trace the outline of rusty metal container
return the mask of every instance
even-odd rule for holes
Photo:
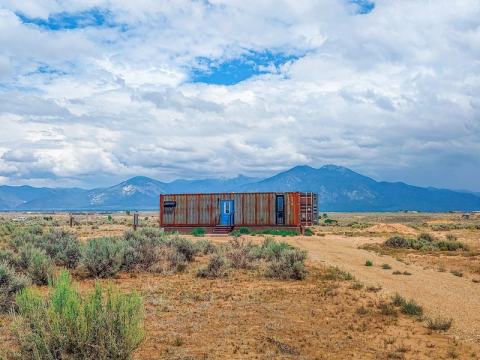
[[[198,194],[170,194],[160,195],[160,209],[159,220],[160,226],[171,227],[206,227],[225,226],[274,227],[278,226],[295,227],[313,224],[318,217],[317,193],[286,192],[282,193],[263,192],[261,193],[220,193]]]

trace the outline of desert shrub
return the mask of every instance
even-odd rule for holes
[[[363,283],[362,283],[358,281],[353,281],[353,282],[350,288],[354,290],[360,290],[364,287]]]
[[[446,251],[450,251],[463,250],[468,251],[469,247],[461,242],[455,241],[438,241],[435,245],[437,246],[439,250]]]
[[[379,309],[381,314],[383,315],[395,317],[398,315],[397,311],[393,305],[392,304],[382,303],[384,302],[380,303],[378,307]]]
[[[87,295],[82,296],[75,288],[68,272],[63,272],[53,284],[46,299],[42,298],[31,290],[23,290],[17,297],[18,310],[20,317],[20,328],[16,335],[22,359],[97,359],[101,360],[114,359],[131,359],[132,352],[138,347],[144,338],[143,325],[143,308],[142,299],[134,293],[122,294],[110,287],[105,291],[97,284],[94,291]]]
[[[17,250],[21,247],[27,244],[36,244],[42,235],[42,231],[41,227],[33,226],[21,228],[16,229],[12,235],[10,242],[10,246],[14,249]]]
[[[15,266],[16,260],[16,256],[14,252],[10,250],[6,249],[8,250],[0,250],[0,263],[6,263],[11,266]]]
[[[388,264],[385,263],[381,265],[381,268],[385,270],[388,270],[393,268]]]
[[[399,294],[397,293],[396,292],[392,298],[392,304],[395,306],[399,307],[406,303],[406,299]]]
[[[367,286],[366,289],[367,291],[376,293],[377,292],[381,291],[382,290],[382,286],[380,285],[376,286],[372,285],[371,286]]]
[[[407,239],[401,236],[393,236],[386,240],[384,243],[385,246],[393,248],[408,248],[411,246],[411,242]]]
[[[225,255],[229,261],[231,267],[237,269],[250,269],[254,267],[253,261],[255,260],[255,256],[253,251],[254,247],[251,243],[244,240],[238,238],[234,238],[229,241],[227,246],[225,250]]]
[[[55,230],[46,234],[38,239],[36,245],[46,251],[47,255],[51,257],[57,265],[73,269],[78,265],[81,257],[81,245],[74,235],[62,230]]]
[[[275,241],[272,237],[267,237],[259,248],[257,249],[256,253],[256,257],[265,259],[268,261],[276,260],[280,259],[283,252],[293,249],[293,247],[287,243]]]
[[[175,238],[170,239],[168,243],[170,246],[174,248],[185,257],[185,259],[189,262],[193,261],[196,251],[194,245],[192,241],[185,238],[177,237],[173,237]]]
[[[455,276],[459,277],[463,277],[463,273],[460,271],[456,270],[452,270],[451,273]]]
[[[304,264],[306,257],[306,252],[298,249],[291,249],[282,251],[280,257],[270,262],[267,266],[265,272],[265,276],[272,278],[283,279],[287,279],[302,280],[305,278],[306,274],[305,264]]]
[[[204,236],[206,232],[204,228],[200,227],[198,227],[193,229],[192,228],[191,234],[196,237],[202,237]]]
[[[439,317],[440,318],[433,318],[435,319],[429,318],[427,319],[426,324],[428,329],[438,331],[445,331],[449,330],[452,324],[453,320],[451,319],[447,319]]]
[[[17,293],[25,288],[30,284],[30,280],[26,276],[16,273],[12,267],[5,263],[0,262],[0,312],[7,312],[13,309],[15,302],[15,297]]]
[[[456,241],[457,239],[457,237],[455,235],[451,234],[447,234],[446,237],[447,241]]]
[[[238,230],[240,234],[244,235],[246,234],[250,234],[250,229],[247,227],[240,227]]]
[[[255,232],[252,234],[269,235],[274,235],[286,237],[287,236],[295,236],[300,234],[298,232],[294,230],[276,229],[264,229]]]
[[[159,238],[152,234],[141,232],[128,231],[124,234],[123,247],[123,253],[122,268],[126,270],[135,270],[133,269],[149,270],[158,260],[158,248],[163,242],[163,238]]]
[[[14,232],[15,228],[15,226],[14,224],[10,222],[6,222],[6,223],[0,225],[0,237],[2,237],[10,235]]]
[[[423,308],[413,300],[408,300],[410,301],[405,301],[401,306],[401,312],[408,315],[415,316],[422,316],[423,314]]]
[[[82,259],[82,264],[90,276],[94,277],[105,278],[113,276],[119,271],[123,261],[124,243],[118,240],[119,239],[102,237],[90,240],[84,248]]]
[[[365,265],[366,266],[371,267],[369,266],[373,266],[373,262],[370,260],[366,260]]]
[[[202,239],[197,241],[194,244],[194,248],[196,253],[201,253],[205,255],[207,255],[216,251],[216,246],[209,240]]]
[[[35,247],[32,245],[28,244],[21,247],[17,256],[16,266],[29,276],[35,285],[47,285],[53,274],[53,265],[51,259],[47,255],[44,250]]]
[[[324,221],[325,224],[332,225],[338,225],[338,221],[333,219],[326,218]]]
[[[158,249],[158,260],[152,268],[151,270],[160,273],[164,273],[181,272],[185,270],[187,266],[188,262],[183,254],[179,252],[176,248],[172,247],[162,247]]]
[[[145,227],[140,229],[140,230],[136,232],[130,230],[125,233],[125,237],[127,237],[130,235],[135,234],[139,234],[153,240],[154,239],[155,239],[155,243],[159,244],[165,241],[165,235],[163,231],[161,229],[153,227]]]
[[[431,243],[435,241],[435,239],[431,234],[427,233],[422,233],[418,235],[417,238],[418,241]]]
[[[422,250],[426,251],[431,250],[452,251],[461,250],[469,250],[468,246],[462,243],[455,240],[454,241],[444,240],[440,241],[436,241],[434,237],[427,233],[422,233],[415,239],[407,239],[403,237],[399,236],[395,236],[390,238],[384,242],[384,246],[392,248],[408,248],[416,250]]]
[[[230,234],[232,237],[237,238],[241,236],[242,236],[242,235],[239,230],[235,229],[236,230],[233,230]]]
[[[366,309],[363,305],[359,307],[356,310],[356,314],[362,316],[367,315],[369,312],[367,308]]]
[[[338,267],[334,266],[336,267],[329,267],[326,271],[322,276],[323,279],[330,280],[345,280],[347,281],[354,280],[354,278],[352,274],[343,270]]]
[[[227,264],[226,260],[223,256],[218,254],[214,254],[211,258],[207,266],[200,268],[197,272],[197,277],[208,278],[217,278],[226,276],[227,272]]]
[[[304,236],[310,236],[314,235],[314,233],[310,228],[306,228],[304,231]]]

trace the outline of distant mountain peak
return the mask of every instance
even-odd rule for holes
[[[310,191],[319,193],[320,211],[384,211],[417,210],[421,211],[480,210],[480,198],[474,194],[448,190],[413,186],[402,183],[380,182],[341,166],[328,164],[316,169],[307,165],[296,166],[265,179],[257,179],[242,175],[230,179],[220,178],[213,178],[197,180],[177,180],[166,183],[144,176],[136,176],[113,186],[88,190],[73,188],[37,188],[26,186],[0,186],[0,210],[97,210],[158,209],[159,203],[158,198],[159,194],[186,193],[240,192],[267,192]]]
[[[299,165],[292,167],[289,171],[309,171],[316,170],[316,169],[308,165]]]
[[[353,172],[351,169],[341,166],[330,164],[325,164],[327,165],[323,165],[320,169],[331,171],[344,172]]]
[[[141,184],[147,183],[158,182],[158,181],[148,177],[144,176],[135,176],[123,182],[125,183],[134,185],[138,184],[142,185]]]

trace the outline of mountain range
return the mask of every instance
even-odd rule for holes
[[[71,188],[40,188],[28,186],[0,186],[0,210],[22,211],[99,210],[105,211],[122,210],[152,210],[159,208],[159,194],[170,193],[235,192],[258,192],[311,191],[319,193],[320,211],[391,211],[410,210],[438,212],[442,211],[459,210],[463,211],[480,210],[480,198],[479,194],[443,189],[418,187],[399,182],[380,182],[344,167],[332,165],[326,165],[317,169],[307,166],[298,166],[268,178],[261,179],[244,176],[228,179],[176,180],[168,183],[141,176],[134,177],[111,187],[91,189]]]

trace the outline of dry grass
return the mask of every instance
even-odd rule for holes
[[[121,289],[128,291],[135,289],[144,297],[146,308],[146,339],[135,355],[135,359],[289,359],[293,358],[316,359],[440,359],[448,357],[470,358],[473,352],[480,354],[480,347],[452,340],[447,334],[426,331],[425,325],[383,301],[380,286],[363,285],[342,268],[325,268],[309,265],[307,279],[300,281],[266,279],[258,270],[242,269],[230,271],[229,276],[212,279],[196,277],[198,269],[206,266],[211,255],[201,255],[182,273],[166,275],[140,272],[132,273],[120,272],[112,281]],[[72,230],[84,241],[99,236],[121,235],[132,219],[122,215],[114,218],[115,224],[105,222],[106,216],[96,219],[94,224],[80,224]],[[12,315],[0,315],[0,348],[13,349],[12,332]],[[391,218],[386,215],[375,215],[370,218],[356,219],[360,222],[374,224],[377,217],[382,219],[378,222],[400,221],[405,224],[401,214]],[[346,217],[340,219],[340,227],[319,227],[313,230],[322,234],[334,233],[339,228],[348,231],[342,224]],[[91,289],[95,281],[78,278],[82,291]],[[393,276],[390,271],[384,271],[378,266],[367,268],[360,263],[361,267],[370,272],[377,270],[386,276]],[[417,222],[420,216],[405,214],[410,221]],[[364,226],[351,230],[360,234],[366,230]],[[316,241],[316,236],[310,236],[307,241]],[[396,269],[393,260],[388,260]],[[151,215],[151,223],[156,218]],[[454,267],[464,271],[463,267]]]

